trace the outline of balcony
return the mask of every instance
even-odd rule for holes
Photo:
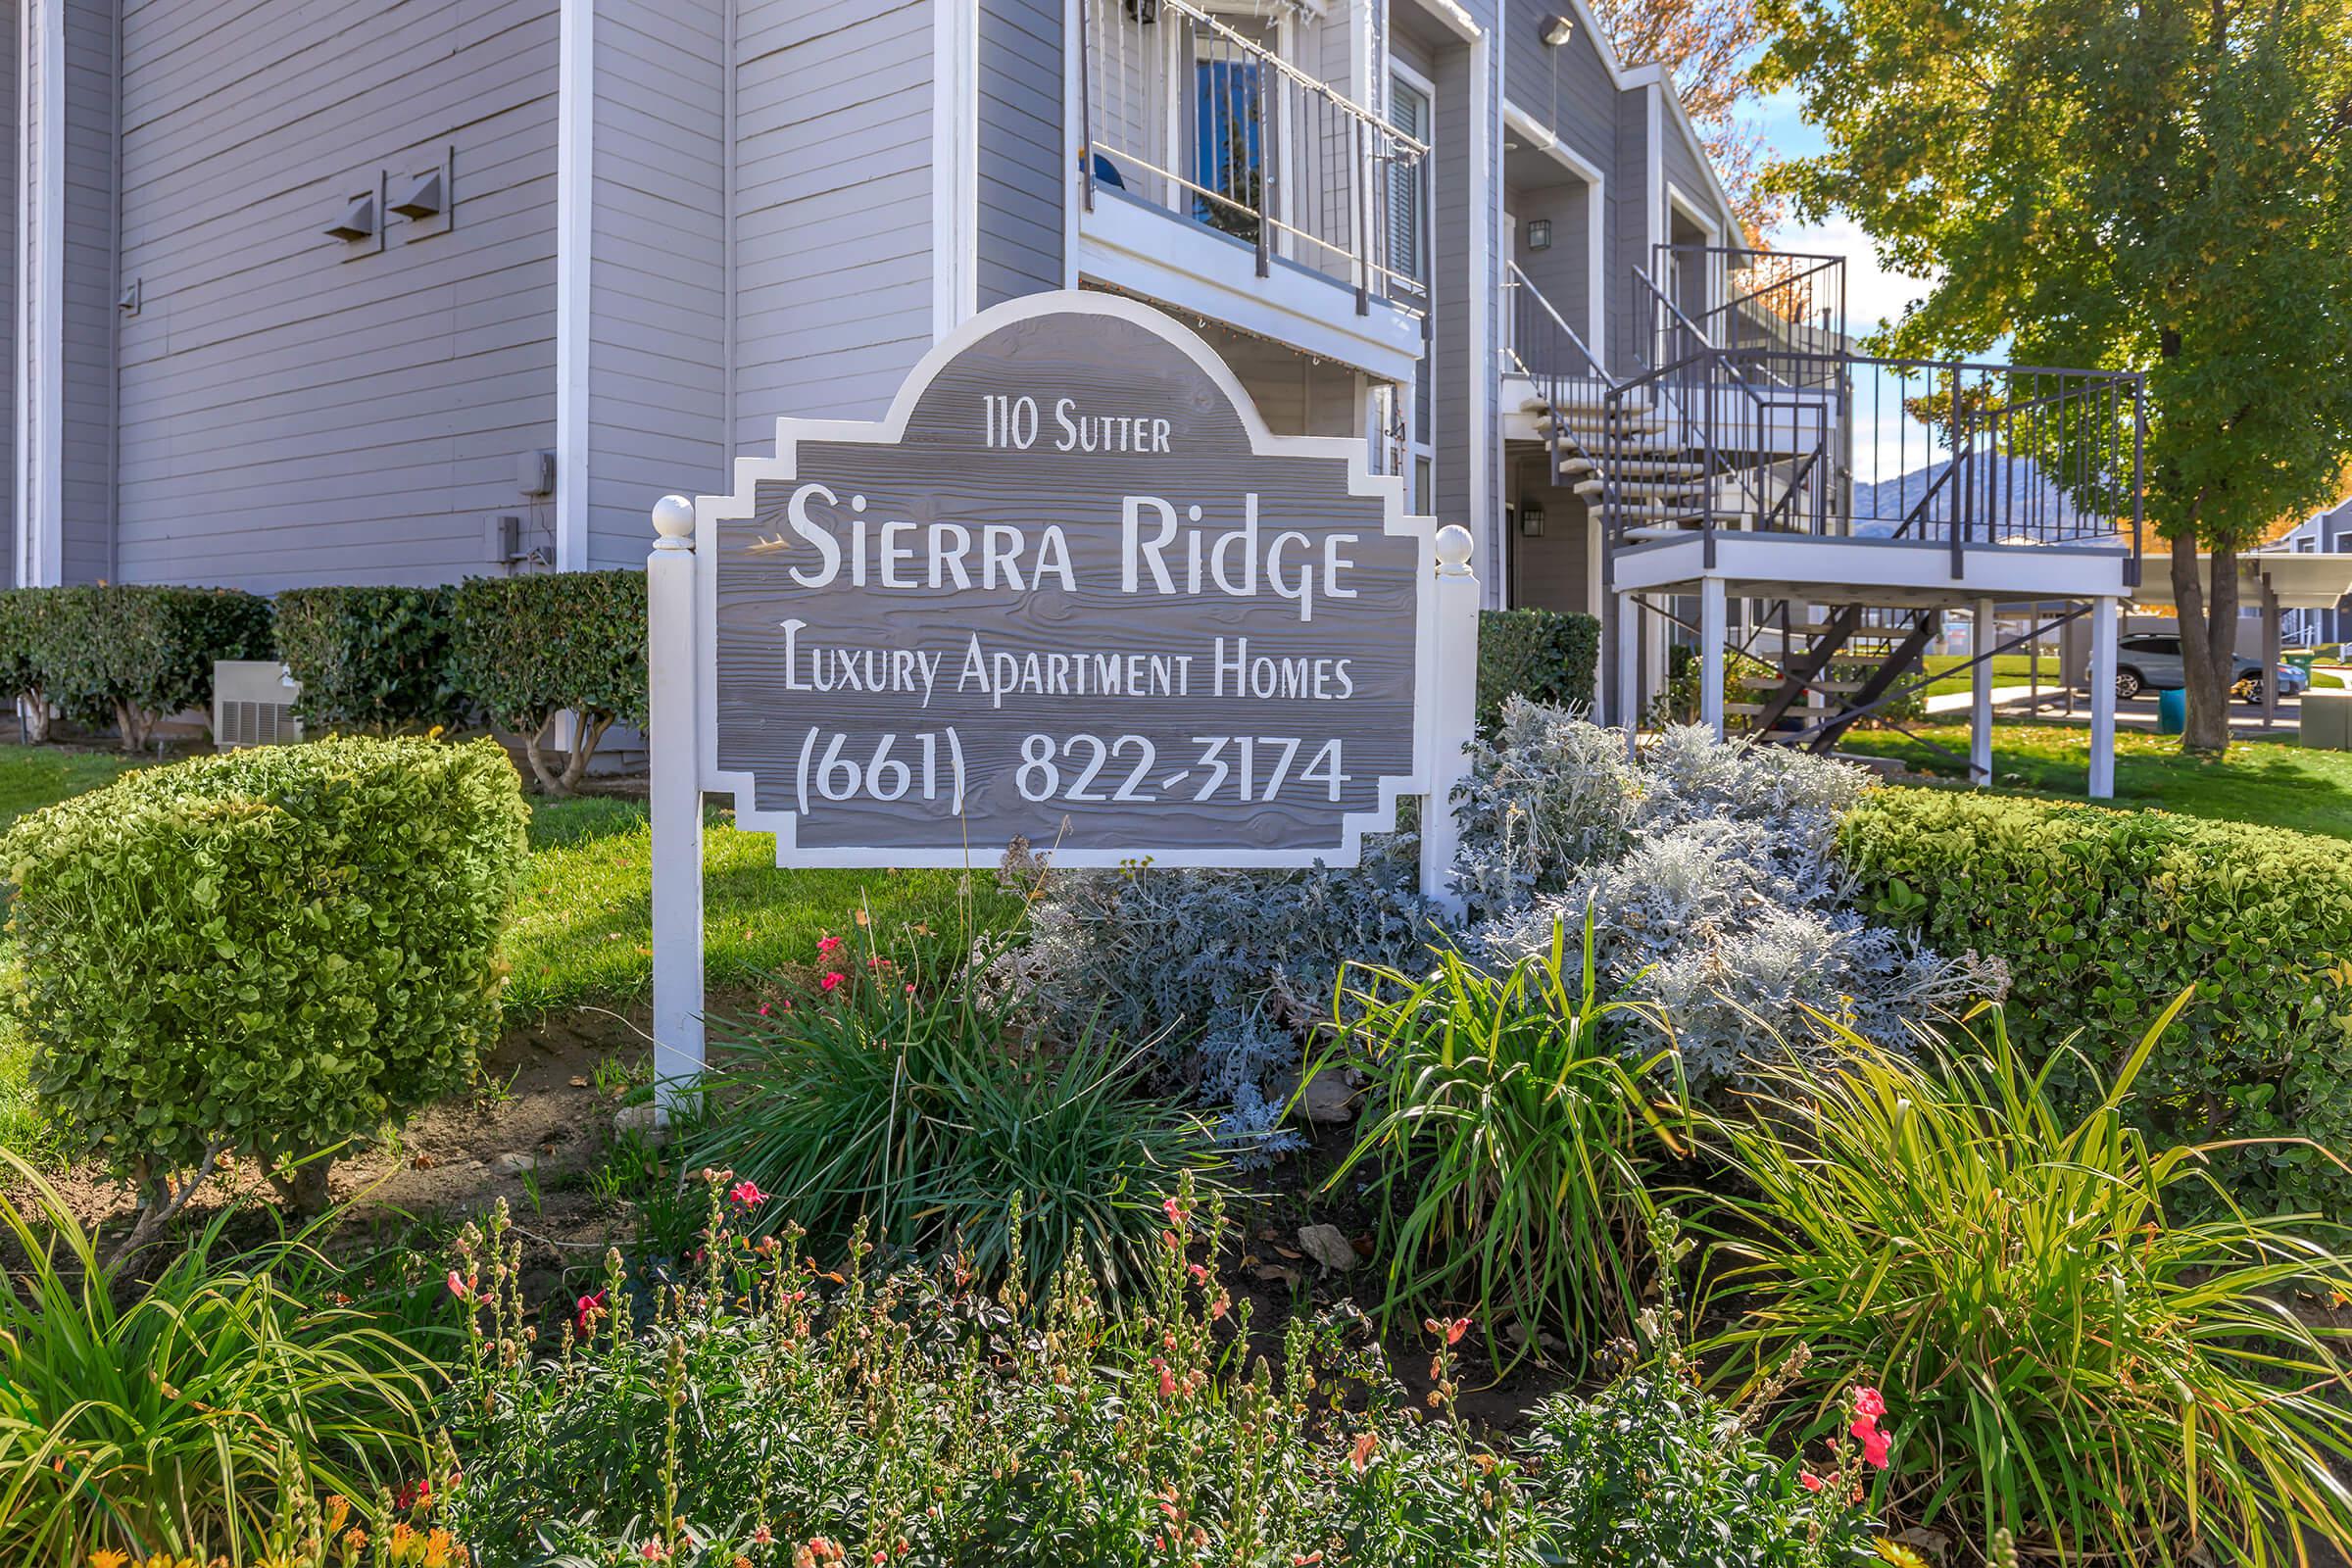
[[[1081,0],[1080,269],[1091,279],[1397,381],[1409,380],[1421,352],[1428,294],[1429,148],[1282,56],[1282,41],[1309,23],[1216,15],[1186,0]]]

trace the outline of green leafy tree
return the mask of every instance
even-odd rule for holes
[[[1761,0],[1776,38],[1757,68],[1766,88],[1792,88],[1829,145],[1820,156],[1778,165],[1771,177],[1806,217],[1848,211],[1893,268],[1937,279],[1931,293],[1886,332],[1895,354],[1984,353],[2006,340],[2018,362],[2143,371],[2149,398],[2145,483],[2148,521],[2174,547],[2170,564],[2188,669],[2189,750],[2226,748],[2240,549],[2331,497],[2352,441],[2352,5],[2321,0]],[[2213,552],[2201,581],[2197,550]]]

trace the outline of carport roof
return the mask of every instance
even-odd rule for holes
[[[2237,557],[2241,589],[2251,602],[2258,603],[2265,588],[2275,594],[2280,609],[2329,609],[2352,591],[2352,553],[2293,553],[2281,551],[2243,554]],[[2168,558],[2152,554],[2146,559],[2140,586],[2132,593],[2136,606],[2175,606]],[[2200,552],[2200,578],[2208,576],[2210,555]]]

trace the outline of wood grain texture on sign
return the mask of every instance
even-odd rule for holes
[[[1259,450],[1244,412],[1191,352],[1127,307],[1032,315],[989,330],[955,353],[916,394],[896,441],[789,425],[774,466],[750,465],[748,516],[719,516],[698,548],[714,554],[715,767],[750,778],[753,814],[789,813],[794,859],[809,864],[831,851],[907,851],[907,864],[953,853],[986,865],[1015,837],[1098,858],[1111,852],[1343,858],[1353,853],[1345,819],[1380,810],[1383,785],[1413,773],[1423,536],[1389,529],[1394,496],[1353,491],[1345,458]]]

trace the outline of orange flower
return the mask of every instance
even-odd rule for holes
[[[1369,1466],[1378,1444],[1377,1433],[1368,1431],[1359,1435],[1353,1445],[1349,1457],[1350,1466],[1359,1477]]]

